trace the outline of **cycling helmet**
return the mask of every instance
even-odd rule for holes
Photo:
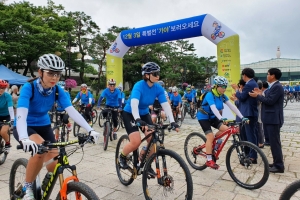
[[[8,82],[4,80],[0,79],[0,87],[2,88],[6,88],[8,86]]]
[[[186,86],[189,88],[192,86],[190,85]]]
[[[39,57],[37,64],[37,65],[40,69],[56,71],[61,71],[65,68],[65,64],[63,60],[59,57],[53,54],[46,54],[44,55]]]
[[[191,89],[194,89],[196,87],[192,86],[191,85]]]
[[[186,91],[191,91],[191,89],[190,88],[186,88]]]
[[[116,83],[115,79],[109,79],[108,82],[109,85],[115,85]]]
[[[87,86],[84,82],[82,85],[81,83],[81,88],[85,87],[86,89],[87,87]]]
[[[160,70],[160,69],[159,65],[153,62],[148,62],[142,66],[142,75],[149,74],[153,72],[159,72]]]
[[[188,85],[188,83],[182,83],[182,87],[187,87]]]
[[[161,81],[156,82],[161,85],[163,87],[164,87],[164,83],[165,82]]]
[[[171,91],[172,91],[172,87],[169,87],[168,90]]]
[[[177,87],[173,87],[172,90],[173,93],[178,91]]]
[[[216,76],[214,79],[214,84],[217,85],[228,85],[228,82],[226,78],[222,76]]]

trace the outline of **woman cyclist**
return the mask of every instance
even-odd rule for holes
[[[178,92],[178,90],[176,86],[175,85],[172,89],[173,94],[170,99],[171,104],[173,112],[176,113],[178,113],[178,119],[182,118],[181,117],[181,113],[182,99],[181,95]]]
[[[32,188],[32,184],[43,165],[43,163],[58,155],[57,149],[51,149],[48,153],[40,154],[36,154],[38,149],[37,144],[41,144],[46,140],[54,143],[56,142],[51,127],[48,113],[55,101],[56,96],[61,106],[67,111],[74,121],[87,130],[96,142],[99,138],[99,133],[95,132],[75,109],[66,96],[65,92],[59,87],[54,86],[58,82],[65,65],[61,58],[53,54],[46,54],[38,58],[37,66],[39,67],[38,74],[40,76],[30,83],[26,83],[22,88],[18,102],[17,113],[13,134],[17,141],[21,143],[25,152],[29,151],[29,149],[32,149],[32,157],[30,157],[26,170],[25,181],[24,187],[22,191],[24,192],[24,199],[29,200],[34,199]],[[48,171],[53,172],[56,163],[54,162],[46,166]]]
[[[87,120],[88,121],[90,126],[92,126],[92,120],[90,116],[91,111],[92,107],[91,105],[92,105],[93,98],[90,91],[88,91],[87,86],[87,85],[83,83],[81,86],[81,91],[77,93],[76,97],[75,98],[72,102],[74,104],[79,98],[81,101],[81,109],[83,109],[84,104],[85,106],[85,116]]]
[[[149,62],[143,65],[142,70],[143,79],[135,84],[132,90],[130,99],[125,106],[124,110],[122,114],[126,131],[129,136],[130,142],[125,145],[120,155],[119,161],[121,168],[126,169],[129,167],[126,161],[126,156],[138,148],[141,142],[141,137],[138,128],[140,126],[145,135],[150,134],[147,130],[148,129],[147,124],[153,124],[149,112],[149,105],[152,105],[155,99],[158,98],[158,100],[170,120],[172,127],[176,128],[177,132],[179,126],[175,123],[169,103],[167,101],[164,90],[160,85],[156,83],[159,79],[160,68],[155,62]],[[155,172],[152,170],[153,175],[155,176]],[[150,138],[148,138],[147,142],[150,142]]]
[[[4,91],[7,89],[8,85],[9,84],[5,81],[0,79],[0,122],[6,121],[7,122],[13,122],[14,120],[14,113],[12,96],[6,92]],[[2,125],[4,126],[0,127],[0,133],[1,137],[5,140],[6,144],[5,145],[5,149],[8,153],[9,152],[10,146],[9,135],[7,134],[9,129],[9,125]]]
[[[183,98],[187,100],[190,105],[190,109],[193,109],[194,101],[195,97],[193,92],[191,92],[191,88],[186,88],[186,92],[183,97]],[[190,113],[190,110],[189,111]]]
[[[224,103],[235,113],[244,121],[248,121],[248,119],[243,117],[239,110],[229,101],[228,97],[224,94],[226,90],[228,82],[226,78],[221,76],[216,76],[214,79],[214,86],[212,90],[206,94],[198,110],[197,118],[202,129],[206,136],[207,141],[206,142],[206,147],[207,159],[206,166],[210,167],[214,169],[218,169],[220,167],[212,159],[212,144],[214,139],[214,135],[212,131],[211,126],[219,130],[216,134],[216,137],[229,128],[223,123],[228,119],[222,117],[223,103]]]

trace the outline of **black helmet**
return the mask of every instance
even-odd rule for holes
[[[158,66],[159,65],[153,62],[148,62],[142,66],[142,75],[147,74],[149,74],[153,72],[158,72],[160,71],[160,67]]]

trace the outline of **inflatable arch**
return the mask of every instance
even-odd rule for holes
[[[135,46],[157,43],[181,39],[203,36],[212,42],[217,45],[218,75],[226,77],[229,81],[229,83],[237,83],[240,77],[240,63],[239,40],[239,36],[224,24],[209,14],[202,15],[165,23],[145,27],[122,31],[107,52],[107,59],[106,77],[107,79],[114,78],[119,86],[123,86],[123,57],[130,47]],[[231,95],[230,87],[228,87],[227,93]]]

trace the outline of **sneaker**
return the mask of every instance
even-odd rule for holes
[[[128,169],[129,167],[127,163],[127,158],[121,154],[120,153],[119,160],[119,164],[122,169]]]
[[[151,166],[150,168],[147,173],[149,173],[147,174],[151,177],[149,178],[155,178],[157,174],[155,172]]]
[[[181,115],[179,113],[178,115],[178,119],[181,119]]]
[[[214,169],[219,169],[219,165],[218,165],[212,160],[206,162],[206,166],[211,168]]]
[[[25,190],[25,194],[22,199],[23,200],[35,200],[32,188],[28,188]]]
[[[11,145],[10,143],[6,143],[5,146],[5,150],[8,154],[9,153]]]
[[[113,133],[113,139],[116,140],[117,140],[117,133]]]
[[[92,121],[89,121],[88,125],[89,124],[91,127],[93,125]]]

